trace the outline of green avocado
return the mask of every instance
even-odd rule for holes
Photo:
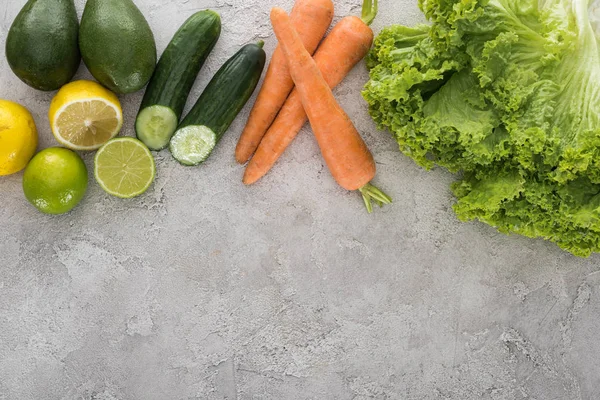
[[[91,74],[102,84],[117,94],[123,94],[135,92],[141,89],[148,83],[156,66],[157,56],[154,36],[148,23],[141,12],[131,0],[88,0],[83,13],[80,30],[79,41],[82,57]]]
[[[58,89],[72,79],[78,68],[81,59],[78,44],[78,35],[79,29],[76,11],[73,0],[29,0],[17,16],[9,31],[6,42],[6,54],[7,60],[13,72],[26,84],[36,89],[50,91]]]

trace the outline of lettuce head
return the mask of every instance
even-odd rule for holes
[[[367,60],[371,76],[362,95],[369,104],[370,114],[379,127],[393,133],[402,152],[427,169],[439,165],[459,174],[459,179],[452,187],[458,201],[454,208],[460,220],[481,220],[504,232],[544,238],[580,257],[600,251],[600,51],[593,11],[595,5],[589,0],[420,0],[419,5],[431,24],[412,27],[390,26],[380,33]]]

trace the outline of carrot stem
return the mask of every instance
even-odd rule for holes
[[[386,204],[392,204],[392,198],[375,186],[369,183],[359,189],[360,193],[362,194],[363,200],[369,214],[373,212],[372,202],[375,201],[380,207]]]
[[[362,16],[362,20],[366,25],[370,26],[376,17],[378,13],[378,0],[363,0]]]

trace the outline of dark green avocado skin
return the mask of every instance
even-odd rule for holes
[[[24,83],[38,90],[49,91],[57,90],[71,80],[77,71],[81,60],[78,43],[79,26],[76,11],[73,0],[29,0],[16,17],[9,31],[6,42],[6,57],[11,69]]]
[[[130,0],[88,0],[86,4],[82,18],[79,37],[79,44],[83,59],[91,74],[102,84],[117,94],[133,93],[141,89],[148,83],[155,69],[157,58],[155,40],[151,29],[146,19],[136,5]]]

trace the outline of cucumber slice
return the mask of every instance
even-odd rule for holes
[[[169,148],[174,158],[181,164],[187,166],[195,166],[205,161],[209,156],[216,145],[217,140],[217,136],[213,130],[205,126],[191,125],[178,130],[171,140]]]
[[[179,121],[177,116],[173,110],[168,107],[157,105],[144,108],[139,114],[136,121],[136,130],[138,139],[145,143],[149,149],[157,151],[163,149],[167,146],[177,127]]]

